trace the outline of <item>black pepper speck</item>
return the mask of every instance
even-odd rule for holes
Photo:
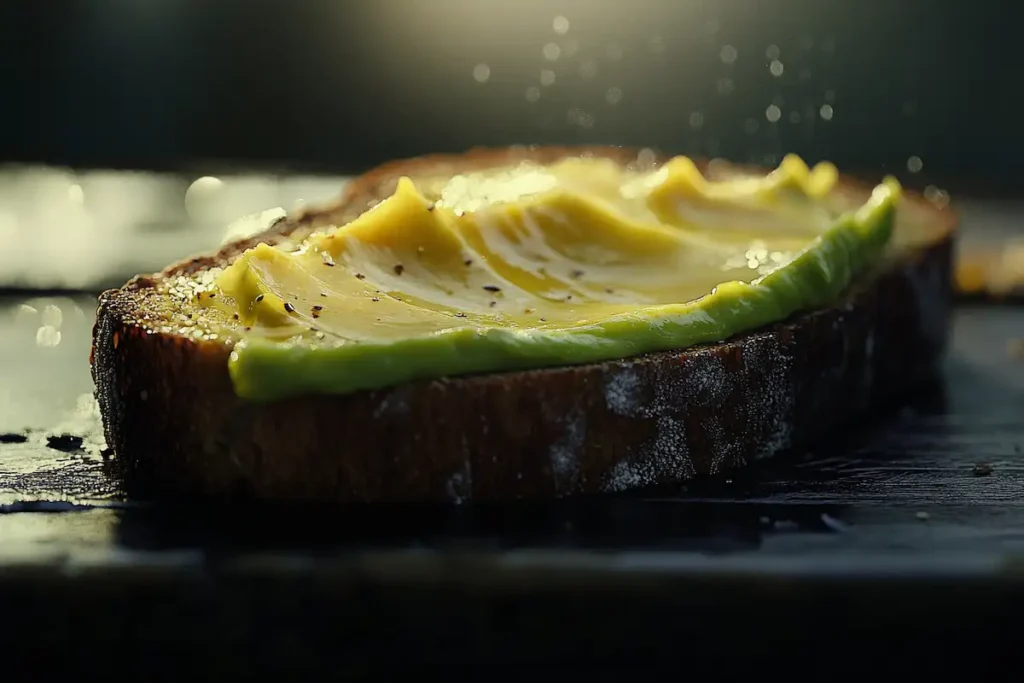
[[[396,275],[401,276],[403,273],[405,269],[403,265],[401,264],[396,264],[394,267],[394,271]]]

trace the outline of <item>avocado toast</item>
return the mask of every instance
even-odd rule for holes
[[[429,189],[431,182],[528,164],[541,169],[583,158],[630,169],[646,155],[618,148],[519,148],[420,158],[388,164],[351,182],[338,204],[280,221],[258,236],[227,245],[219,253],[185,261],[101,295],[91,361],[107,438],[129,493],[347,501],[502,499],[619,490],[717,473],[819,438],[879,400],[891,397],[934,373],[946,343],[954,215],[906,192],[897,205],[882,191],[841,179],[825,188],[843,217],[871,216],[834,233],[846,247],[820,260],[826,232],[812,236],[814,247],[780,259],[776,272],[796,275],[772,286],[772,268],[754,274],[768,308],[742,297],[725,300],[728,311],[709,308],[715,297],[665,298],[687,285],[679,273],[711,274],[689,260],[673,270],[675,234],[651,227],[641,238],[620,239],[620,222],[597,229],[603,214],[580,209],[595,239],[609,240],[643,268],[623,271],[572,234],[545,264],[586,263],[594,267],[551,274],[535,267],[529,283],[507,269],[513,259],[485,239],[474,209]],[[703,181],[677,160],[645,159],[641,176],[680,167],[677,190],[685,195]],[[731,321],[693,337],[692,317],[660,336],[639,335],[685,313]],[[382,330],[412,321],[430,328],[403,352],[396,351],[407,339]],[[425,247],[389,227],[413,224],[418,231],[446,227]],[[700,166],[711,180],[766,172],[715,164]],[[346,312],[382,303],[395,311],[370,318],[332,314],[336,303]],[[630,307],[654,312],[636,329],[607,327],[621,315],[635,323]],[[328,240],[348,230],[373,250],[329,246]],[[703,234],[687,234],[681,254],[701,253]],[[564,227],[557,222],[533,227],[553,244]],[[800,258],[821,263],[821,272],[846,274],[823,278],[800,265]],[[417,263],[447,254],[452,262],[419,269]],[[253,336],[251,330],[287,331],[288,339]],[[459,238],[459,262],[440,240]],[[502,235],[517,234],[523,223],[504,221]],[[731,281],[719,272],[704,295]],[[698,204],[715,194],[703,190],[689,197]],[[437,303],[427,284],[453,299]],[[810,195],[814,190],[815,171],[800,192]],[[555,204],[562,216],[578,210]],[[551,215],[538,204],[534,216]],[[394,258],[407,245],[416,251]]]

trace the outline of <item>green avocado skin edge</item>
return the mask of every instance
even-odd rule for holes
[[[856,278],[879,262],[891,237],[899,188],[889,180],[875,188],[869,200],[855,212],[843,214],[792,261],[749,283],[733,282],[722,284],[700,299],[683,303],[643,308],[634,313],[616,315],[597,323],[556,330],[452,329],[425,336],[384,343],[350,343],[328,348],[245,339],[236,346],[229,360],[229,372],[237,396],[255,402],[267,402],[300,395],[343,394],[398,385],[415,380],[603,362],[659,351],[676,350],[703,343],[712,343],[777,322],[801,311],[823,307],[836,299]]]

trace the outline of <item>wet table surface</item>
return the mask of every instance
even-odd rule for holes
[[[812,448],[715,479],[666,490],[556,502],[482,506],[349,508],[215,507],[180,504],[150,505],[123,499],[104,471],[104,445],[87,363],[95,297],[86,295],[42,296],[12,292],[0,299],[0,581],[23,596],[44,585],[49,604],[94,613],[98,606],[137,599],[137,591],[162,586],[171,605],[179,604],[186,586],[200,586],[212,576],[295,587],[288,609],[312,609],[326,598],[313,587],[359,585],[378,597],[365,611],[378,615],[387,601],[382,588],[440,587],[505,595],[528,588],[557,591],[602,590],[672,586],[667,594],[681,595],[694,586],[710,595],[707,582],[727,576],[733,598],[743,586],[814,585],[821,579],[950,580],[1017,586],[1024,552],[1024,361],[1011,354],[1014,340],[1024,337],[1024,307],[965,305],[955,311],[952,344],[941,380],[920,390],[903,408],[852,426]],[[1017,205],[967,205],[969,240],[1001,239],[1023,213]],[[66,595],[54,586],[87,584],[91,587]]]

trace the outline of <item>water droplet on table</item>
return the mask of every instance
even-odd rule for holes
[[[62,334],[54,325],[44,325],[38,328],[36,335],[36,344],[41,347],[51,348],[60,344]]]

